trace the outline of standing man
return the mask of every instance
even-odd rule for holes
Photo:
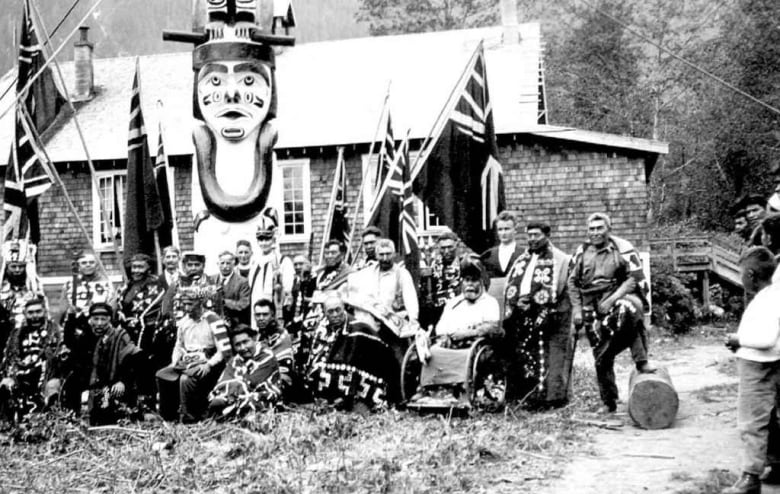
[[[112,325],[113,311],[110,305],[100,302],[92,305],[89,310],[89,323],[98,340],[94,351],[92,371],[89,388],[89,421],[91,425],[100,425],[116,423],[119,419],[127,416],[127,411],[136,408],[136,394],[134,374],[138,364],[137,357],[140,352],[125,329]]]
[[[284,300],[291,293],[294,274],[294,269],[289,258],[281,256],[276,247],[276,238],[278,227],[278,220],[276,211],[271,208],[266,208],[261,215],[256,235],[257,240],[260,251],[254,267],[248,277],[251,293],[251,304],[263,298],[273,300],[277,307],[281,307]]]
[[[362,243],[363,257],[355,264],[355,270],[360,270],[377,262],[376,246],[377,242],[383,235],[381,230],[374,226],[369,226],[362,231]]]
[[[21,326],[24,321],[23,309],[27,300],[39,297],[43,299],[48,308],[48,304],[42,286],[35,269],[35,261],[36,247],[23,240],[6,241],[3,247],[3,261],[5,265],[5,269],[0,287],[0,304],[9,315],[8,324],[9,328],[5,331],[0,327],[0,354],[4,348],[11,329]]]
[[[315,288],[315,280],[312,276],[311,269],[311,264],[305,256],[301,255],[296,255],[293,261],[295,275],[292,287],[291,296],[288,304],[283,308],[283,312],[285,327],[291,334],[297,335],[302,329],[303,320],[309,309]]]
[[[461,294],[461,281],[460,264],[457,260],[457,246],[458,238],[452,232],[446,232],[438,237],[437,242],[438,257],[431,263],[429,283],[423,282],[423,307],[420,322],[421,326],[426,329],[437,324],[447,301]]]
[[[349,267],[344,261],[348,247],[342,242],[336,239],[327,241],[324,253],[324,265],[320,268],[316,278],[315,286],[317,291],[337,290],[346,283],[347,278],[351,271]]]
[[[163,251],[163,271],[160,280],[165,288],[166,290],[175,286],[178,282],[182,274],[180,265],[181,261],[181,253],[180,249],[174,246],[167,246]]]
[[[237,241],[236,247],[237,269],[240,275],[246,279],[248,279],[254,265],[252,258],[253,253],[251,244],[248,240],[242,239]]]
[[[58,325],[47,317],[44,303],[41,299],[36,298],[26,301],[24,309],[24,323],[12,331],[0,368],[0,417],[13,421],[20,419],[31,411],[40,411],[57,399],[62,383],[58,359],[67,355],[67,349],[62,347],[62,334]]]
[[[518,223],[516,216],[509,211],[503,211],[498,215],[494,221],[494,226],[499,244],[482,253],[481,258],[489,276],[492,278],[499,277],[505,277],[517,258],[523,251],[522,247],[516,242],[516,231]]]
[[[516,260],[509,272],[505,289],[505,316],[503,322],[510,358],[507,400],[527,398],[526,403],[535,406],[562,406],[568,401],[574,349],[574,340],[571,325],[571,304],[566,290],[570,257],[551,244],[549,238],[551,229],[548,224],[541,222],[531,222],[525,227],[529,246]]]
[[[62,314],[73,314],[78,321],[85,324],[88,317],[88,309],[94,303],[99,302],[112,303],[114,294],[111,281],[97,271],[97,261],[95,255],[90,252],[84,252],[77,256],[76,262],[78,273],[76,280],[75,297],[74,293],[73,280],[68,280],[63,287],[60,305]],[[75,298],[75,306],[73,303]]]
[[[218,261],[219,273],[216,280],[216,285],[222,287],[224,318],[229,327],[234,327],[238,324],[249,324],[250,314],[249,306],[250,304],[250,289],[249,284],[246,279],[239,275],[236,269],[236,259],[234,254],[228,251],[225,251],[219,255]]]
[[[180,278],[173,305],[175,320],[184,316],[177,298],[185,288],[197,288],[204,297],[203,303],[205,308],[221,315],[223,311],[223,292],[222,287],[216,285],[212,279],[204,273],[205,267],[206,256],[199,252],[190,251],[183,254],[184,275]]]
[[[645,302],[645,294],[642,288],[645,281],[638,253],[630,243],[611,234],[611,219],[604,213],[594,213],[587,219],[589,241],[577,248],[568,282],[568,289],[573,309],[573,320],[576,328],[584,327],[593,350],[598,382],[603,403],[602,412],[615,413],[618,397],[618,390],[615,382],[614,358],[625,349],[630,348],[637,371],[647,373],[656,370],[648,363],[646,330],[644,326],[643,313]]]
[[[166,365],[173,336],[158,331],[163,297],[165,293],[165,289],[157,276],[151,273],[151,259],[148,255],[140,253],[132,256],[130,265],[131,277],[127,284],[120,289],[118,296],[118,314],[120,323],[128,333],[135,345],[141,353],[137,379],[138,391],[145,406],[153,410],[155,401],[155,372]]]
[[[733,486],[721,491],[725,494],[753,494],[761,492],[761,476],[766,465],[770,468],[762,480],[768,484],[780,484],[780,438],[777,433],[777,411],[780,405],[780,306],[777,301],[780,296],[780,284],[770,282],[776,265],[772,252],[762,247],[751,247],[742,257],[740,264],[743,286],[756,294],[748,305],[741,319],[737,333],[727,335],[726,346],[736,353],[739,374],[738,413],[738,423],[742,444],[742,475]]]
[[[158,387],[160,395],[160,415],[166,420],[176,420],[177,416],[184,423],[196,422],[204,418],[208,407],[208,395],[216,383],[224,367],[224,362],[231,356],[230,343],[224,321],[216,314],[204,308],[204,294],[196,287],[182,290],[180,301],[184,315],[177,323],[177,337],[169,365],[156,373]]]

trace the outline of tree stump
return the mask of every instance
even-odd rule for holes
[[[631,373],[629,383],[628,413],[632,420],[641,428],[654,430],[670,427],[674,421],[679,407],[679,399],[668,372],[665,368],[659,368],[653,373],[639,373],[635,368]]]

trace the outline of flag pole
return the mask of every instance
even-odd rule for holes
[[[112,249],[116,257],[119,269],[122,274],[122,278],[124,282],[128,282],[126,270],[122,267],[122,258],[113,231],[113,225],[109,220],[108,214],[104,207],[105,201],[98,181],[94,164],[91,158],[79,120],[59,64],[56,60],[56,53],[52,53],[46,63],[53,61],[56,71],[68,105],[72,113],[72,117],[83,149],[90,172],[90,177],[98,198],[98,206],[101,219],[107,232],[110,234]],[[51,41],[42,17],[35,3],[31,0],[31,4],[46,41],[45,45],[50,47]],[[99,260],[99,255],[90,241],[90,246],[93,253],[95,253],[104,276],[109,277],[109,274],[104,265]],[[103,0],[99,0],[95,5],[97,5]],[[52,163],[52,169],[55,171]]]
[[[338,149],[337,167],[334,173],[334,177],[332,189],[329,202],[328,211],[326,215],[326,225],[323,234],[320,251],[318,265],[322,265],[324,257],[325,246],[327,243],[331,234],[333,215],[335,210],[335,202],[338,188],[341,177],[340,177],[342,170],[341,162],[343,159],[343,153],[344,149],[342,145]],[[346,190],[341,193],[346,194]]]
[[[42,144],[39,133],[32,123],[31,118],[27,113],[26,109],[22,105],[23,117],[27,120],[27,125],[32,133],[37,143],[41,143],[40,151],[42,152],[47,163],[52,176],[57,184],[61,189],[67,205],[76,219],[77,225],[84,235],[92,252],[97,253],[92,241],[92,238],[82,220],[60,176]],[[99,255],[95,255],[96,261],[100,270],[104,275],[110,281],[109,275]],[[39,148],[36,143],[35,148]]]
[[[171,230],[172,243],[175,247],[179,247],[178,227],[176,217],[174,194],[171,193],[171,184],[169,184],[168,198],[171,212],[172,232]],[[157,100],[158,114],[158,144],[162,138],[163,132],[163,120],[162,116],[164,107],[163,101],[159,99]],[[166,165],[166,179],[169,166],[174,176],[171,182],[173,186],[172,189],[175,190],[175,173],[168,160],[168,155],[164,154]]]
[[[459,90],[466,84],[468,73],[478,55],[483,49],[484,39],[480,41],[469,59],[443,107],[436,119],[430,132],[421,145],[420,150],[410,171],[410,181],[413,181],[419,173],[420,169],[427,159],[431,150],[426,148],[435,135],[437,140],[446,122],[445,115],[448,115],[458,101],[455,96],[460,92]]]
[[[82,19],[76,24],[76,28],[69,33],[63,40],[62,44],[54,51],[52,55],[34,75],[30,78],[25,86],[17,94],[11,104],[0,113],[0,120],[12,109],[15,107],[19,100],[29,89],[35,81],[46,69],[49,65],[56,57],[70,39],[79,29],[92,14],[97,7],[101,4],[103,0],[96,0],[96,3],[90,8]]]
[[[385,114],[389,114],[389,99],[392,80],[389,80],[385,97],[382,108],[373,139],[370,144],[368,158],[368,162],[370,165],[374,151],[379,132],[385,119]],[[367,174],[362,173],[361,169],[361,182],[356,201],[355,206],[349,239],[352,244],[356,231],[358,215],[364,190],[366,183]],[[351,267],[355,263],[362,247],[362,238],[361,243],[356,254],[352,258]]]

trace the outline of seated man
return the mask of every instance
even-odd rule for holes
[[[463,394],[463,387],[466,382],[470,347],[477,337],[500,337],[503,333],[499,326],[500,312],[498,301],[486,292],[488,283],[484,268],[478,258],[467,256],[460,262],[460,271],[462,279],[462,293],[446,303],[441,317],[435,329],[432,345],[430,337],[422,330],[418,333],[416,340],[418,354],[423,365],[420,380],[420,391],[410,401],[421,401],[427,398],[432,390],[444,387],[453,396],[447,396],[460,404],[467,404],[467,398]]]
[[[14,329],[9,337],[0,373],[2,377],[0,384],[0,417],[12,421],[20,419],[29,412],[38,411],[56,399],[61,387],[61,379],[57,372],[59,366],[57,362],[61,352],[62,335],[58,325],[47,318],[43,300],[38,297],[26,301],[23,311],[24,321],[20,327]]]
[[[258,339],[258,334],[248,325],[240,324],[232,330],[231,337],[232,348],[235,355],[227,364],[219,379],[218,383],[209,395],[209,409],[211,414],[221,418],[238,417],[250,413],[267,409],[280,399],[282,394],[279,367],[273,352],[268,346]]]
[[[182,309],[185,315],[177,322],[177,336],[170,364],[156,373],[159,396],[160,415],[166,420],[175,420],[178,416],[183,423],[191,423],[204,419],[208,405],[208,395],[216,383],[231,352],[224,322],[218,315],[203,308],[206,295],[196,288],[182,290],[180,300]]]
[[[314,395],[334,402],[345,409],[351,409],[355,406],[375,409],[386,405],[391,384],[399,374],[399,363],[395,358],[389,345],[367,324],[354,321],[347,313],[343,302],[337,295],[331,295],[323,303],[325,318],[315,332],[313,339],[305,374],[306,379]]]
[[[112,325],[113,311],[110,305],[103,302],[99,302],[92,305],[89,310],[89,323],[97,341],[93,357],[93,365],[89,388],[89,421],[91,425],[99,425],[115,423],[133,411],[136,405],[136,395],[134,373],[140,351],[124,328]]]
[[[279,367],[280,379],[280,386],[285,399],[290,398],[297,380],[295,374],[293,359],[293,349],[292,340],[288,332],[278,322],[275,316],[276,312],[275,304],[270,299],[260,299],[254,304],[253,309],[254,316],[259,335],[259,341],[272,350]]]

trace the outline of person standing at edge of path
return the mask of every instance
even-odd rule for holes
[[[505,277],[517,258],[522,254],[523,249],[516,240],[516,233],[518,222],[517,217],[512,213],[508,211],[501,211],[494,221],[494,226],[499,244],[480,254],[481,260],[490,278]]]
[[[736,353],[739,373],[738,422],[742,445],[742,475],[732,487],[722,490],[723,494],[756,494],[761,492],[761,481],[759,477],[767,464],[769,468],[763,481],[770,484],[780,484],[780,438],[776,437],[777,430],[769,426],[773,416],[777,421],[777,410],[780,403],[780,306],[777,302],[780,295],[780,284],[770,282],[776,266],[773,254],[765,247],[754,247],[747,250],[740,260],[741,275],[744,286],[752,288],[756,295],[747,307],[741,319],[737,333],[727,335],[726,346]]]
[[[648,362],[646,330],[643,319],[643,310],[646,302],[642,287],[645,281],[639,256],[630,242],[612,235],[611,219],[604,213],[593,213],[588,219],[587,224],[589,241],[577,248],[568,280],[568,291],[572,306],[572,317],[576,329],[584,327],[593,351],[599,388],[604,406],[600,409],[600,413],[614,413],[617,407],[618,391],[615,381],[614,366],[615,357],[626,348],[630,348],[637,371],[644,373],[654,372],[655,368]]]

